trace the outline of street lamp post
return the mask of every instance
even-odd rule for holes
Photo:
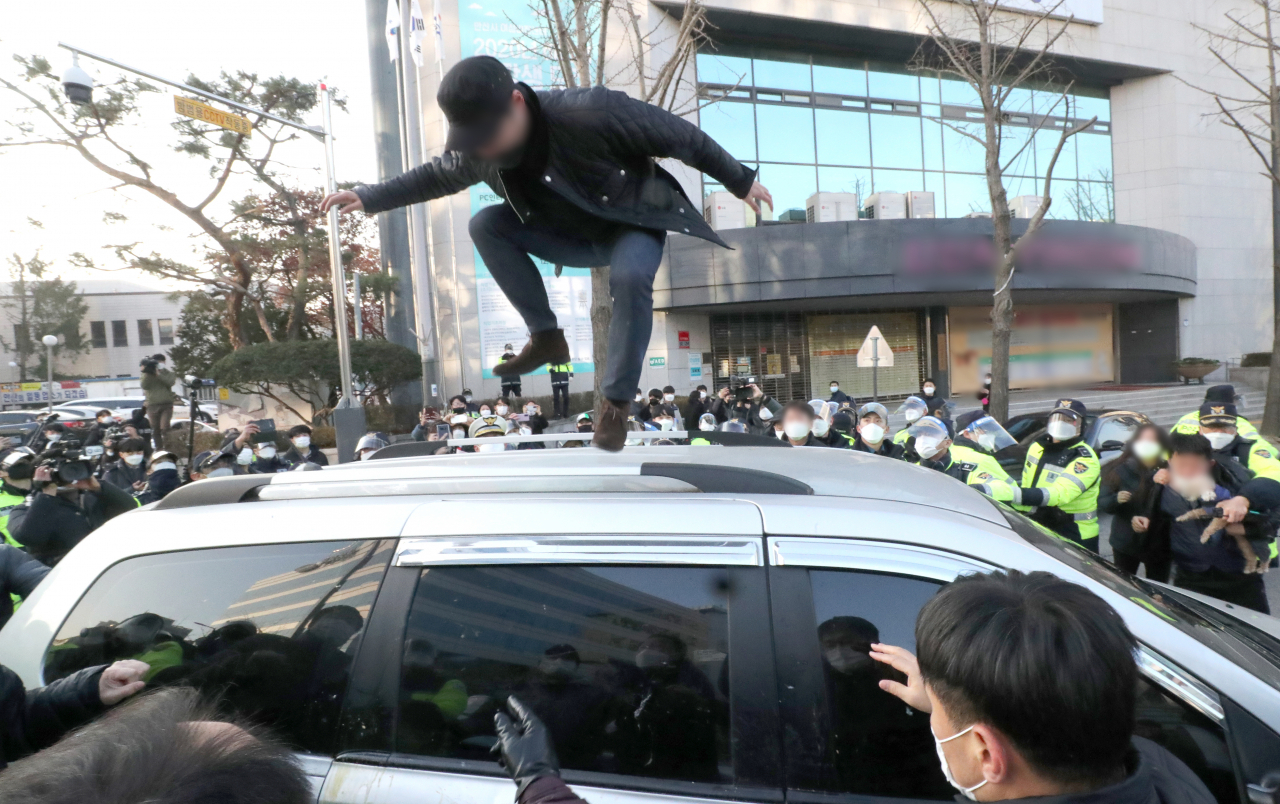
[[[53,391],[53,349],[58,343],[58,337],[54,335],[50,334],[42,337],[42,343],[46,346],[47,352],[47,370],[48,384],[47,388],[48,400],[47,410],[50,415],[52,413]]]
[[[331,90],[322,83],[324,127],[311,126],[284,118],[178,81],[174,81],[61,42],[58,46],[73,52],[73,64],[63,76],[63,87],[72,103],[90,104],[93,85],[92,78],[79,67],[78,57],[83,56],[140,76],[231,107],[311,134],[323,142],[325,149],[325,181],[327,194],[336,192],[331,111]],[[365,427],[364,408],[354,402],[350,339],[347,332],[345,302],[347,294],[341,255],[338,213],[335,207],[330,210],[328,218],[328,234],[334,301],[335,337],[338,344],[342,397],[333,416],[340,461],[350,460]],[[356,281],[355,315],[360,316],[359,285]]]

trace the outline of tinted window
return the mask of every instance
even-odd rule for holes
[[[104,321],[90,321],[90,338],[92,347],[97,348],[107,348],[107,341],[106,330]]]
[[[692,782],[733,783],[734,777],[729,739],[728,627],[733,608],[720,571],[707,568],[589,567],[527,567],[449,567],[424,570],[419,578],[406,633],[396,750],[402,752],[445,758],[491,761],[494,710],[511,694],[528,704],[548,725],[563,768]]]
[[[349,669],[365,621],[394,548],[393,540],[255,546],[186,551],[128,559],[108,569],[91,587],[60,629],[45,659],[45,681],[51,681],[82,668],[128,658],[143,660],[152,666],[147,679],[152,686],[184,685],[222,696],[224,704],[266,726],[298,748],[321,753],[329,751]]]
[[[160,345],[170,345],[174,343],[173,326],[172,319],[157,319],[157,326],[159,338]]]
[[[111,322],[112,332],[112,345],[116,347],[127,346],[128,344],[127,321],[121,320],[115,320]]]
[[[1218,723],[1187,706],[1141,676],[1138,683],[1135,734],[1157,742],[1183,761],[1199,776],[1221,804],[1232,804],[1239,801],[1236,781],[1224,730]]]
[[[27,413],[10,412],[8,413],[0,413],[0,423],[7,424],[13,424],[28,423],[34,421],[34,415]]]
[[[882,678],[906,679],[898,673],[870,659],[870,644],[877,642],[897,645],[915,652],[914,627],[918,611],[943,585],[933,581],[852,571],[810,570],[816,630],[814,637],[819,644],[831,733],[828,745],[829,789],[847,793],[883,796],[949,800],[955,794],[941,773],[929,724],[929,716],[908,707],[877,685]]]
[[[139,337],[139,345],[148,346],[154,344],[152,321],[148,319],[139,319],[137,322]]]
[[[1096,434],[1093,440],[1098,448],[1109,442],[1115,442],[1123,445],[1128,442],[1141,423],[1138,419],[1130,416],[1111,416],[1103,417],[1098,421]]]

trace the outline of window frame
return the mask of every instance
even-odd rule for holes
[[[155,344],[155,336],[152,319],[137,319],[136,323],[138,331],[138,346],[151,346]]]
[[[399,753],[395,751],[402,659],[409,615],[421,571],[436,567],[473,566],[535,567],[549,565],[590,567],[723,568],[736,582],[735,611],[729,622],[730,680],[730,741],[735,780],[733,785],[699,783],[564,769],[562,776],[568,784],[669,795],[767,802],[783,801],[782,764],[773,642],[769,624],[769,602],[762,537],[687,537],[666,535],[600,536],[553,536],[402,539],[372,610],[352,673],[340,723],[336,761],[414,770],[506,778],[498,763]]]
[[[108,348],[108,342],[106,324],[106,320],[89,322],[90,330],[90,343],[92,348]],[[99,339],[97,329],[101,329],[101,336]]]
[[[158,345],[173,345],[175,342],[175,332],[172,318],[162,318],[156,320],[156,337]],[[168,334],[165,333],[167,329]]]
[[[127,319],[121,320],[111,320],[111,346],[114,348],[129,347],[129,343]]]

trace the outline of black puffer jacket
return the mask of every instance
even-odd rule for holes
[[[22,550],[7,544],[0,544],[0,629],[4,626],[12,616],[14,606],[6,604],[10,594],[15,595],[21,599],[26,599],[49,572],[50,568],[30,556]]]
[[[627,225],[690,234],[721,245],[727,245],[703,219],[701,206],[689,200],[674,177],[657,165],[655,158],[675,158],[712,177],[741,199],[749,192],[757,171],[740,163],[693,123],[620,92],[598,87],[535,92],[521,82],[519,88],[544,119],[549,140],[548,161],[543,173],[546,184],[582,210],[603,219]],[[449,152],[387,182],[355,188],[368,214],[452,195],[482,181],[509,202],[522,221],[536,213],[510,173],[491,163],[458,152]]]
[[[78,727],[105,710],[98,688],[99,677],[105,666],[87,668],[38,690],[27,692],[20,678],[6,667],[0,666],[0,771],[9,763],[52,745],[70,730]]]

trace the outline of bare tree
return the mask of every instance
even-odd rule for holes
[[[1246,9],[1229,11],[1224,14],[1227,24],[1221,31],[1192,24],[1208,38],[1208,51],[1239,80],[1239,86],[1229,94],[1210,90],[1185,82],[1213,98],[1221,122],[1240,133],[1261,162],[1263,175],[1271,182],[1272,225],[1273,339],[1265,408],[1261,428],[1263,435],[1280,436],[1280,83],[1277,71],[1277,53],[1280,49],[1276,28],[1280,21],[1280,3],[1275,0],[1243,0]]]
[[[1097,180],[1079,182],[1068,192],[1067,199],[1076,217],[1084,221],[1089,221],[1111,223],[1115,223],[1114,193],[1111,188],[1112,174],[1110,170],[1102,169],[1097,171]]]
[[[1070,82],[1057,81],[1056,101],[1034,115],[1016,106],[1015,93],[1032,85],[1040,89],[1055,82],[1053,51],[1067,32],[1071,20],[1054,20],[1062,1],[1050,3],[1040,12],[1012,11],[1005,0],[919,0],[929,37],[919,50],[913,66],[965,82],[979,99],[983,119],[967,123],[940,117],[936,120],[976,143],[983,151],[985,172],[991,204],[994,244],[992,324],[992,349],[990,414],[1001,421],[1008,417],[1010,339],[1013,323],[1012,283],[1019,251],[1039,230],[1052,203],[1051,184],[1056,163],[1068,138],[1094,125],[1096,118],[1081,122],[1070,117]],[[1048,127],[1060,134],[1045,170],[1041,202],[1022,235],[1015,239],[1004,177],[1029,147],[1034,147],[1038,132]],[[1022,145],[1008,148],[1015,117],[1026,119],[1020,127],[1033,129]]]
[[[532,53],[555,61],[558,83],[566,87],[605,86],[630,89],[633,96],[679,115],[689,114],[708,103],[700,100],[686,73],[700,46],[709,43],[706,11],[700,0],[688,0],[674,32],[646,26],[632,0],[531,0],[530,7],[539,23],[535,27],[521,31],[521,45]],[[608,266],[592,269],[591,319],[595,373],[595,410],[600,413],[603,403],[602,385],[612,311]],[[621,25],[622,35],[610,40],[610,18]]]

